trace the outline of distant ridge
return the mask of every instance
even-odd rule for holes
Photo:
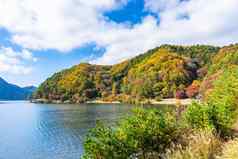
[[[36,89],[36,87],[32,86],[24,87],[20,87],[16,85],[12,84],[9,83],[2,78],[0,76],[0,100],[25,100],[29,98]]]

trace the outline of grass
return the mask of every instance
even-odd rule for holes
[[[219,151],[221,147],[222,143],[220,139],[211,132],[200,132],[198,133],[194,133],[191,135],[187,137],[185,137],[185,144],[176,145],[173,149],[169,149],[166,153],[164,158],[167,159],[214,159],[216,155]]]
[[[222,154],[219,156],[215,158],[218,159],[237,159],[238,157],[238,138],[235,139],[230,141],[225,144],[224,145],[222,150]]]

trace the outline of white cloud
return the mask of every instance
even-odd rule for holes
[[[31,61],[34,62],[37,60],[35,57],[33,57],[32,53],[25,49],[20,52],[17,52],[12,49],[13,48],[5,47],[1,47],[0,50],[0,71],[1,73],[16,74],[23,75],[31,73],[32,69],[32,67],[24,63]]]
[[[74,48],[82,46],[89,43],[94,42],[100,47],[105,47],[106,51],[102,57],[92,62],[97,63],[112,64],[125,59],[136,55],[164,43],[177,44],[193,44],[198,43],[222,45],[238,41],[238,22],[236,18],[238,15],[238,0],[228,0],[224,1],[220,0],[192,0],[180,2],[180,0],[145,0],[145,9],[158,15],[160,18],[158,25],[158,19],[151,15],[147,16],[140,24],[129,26],[126,24],[118,24],[108,20],[108,19],[102,16],[104,12],[123,6],[128,0],[50,0],[0,0],[0,25],[12,33],[12,41],[20,45],[25,48],[38,50],[41,49],[55,49],[66,52]]]
[[[92,41],[96,38],[98,33],[105,33],[105,31],[109,29],[102,15],[104,11],[118,7],[127,2],[124,0],[104,0],[100,1],[96,0],[49,0],[4,0],[0,0],[0,26],[7,28],[13,34],[12,41],[26,48],[37,49],[47,49],[51,48],[60,50],[61,51],[67,51],[76,47],[79,47]]]
[[[157,13],[161,11],[172,9],[176,7],[180,4],[180,0],[145,0],[145,9],[151,10],[153,12]]]
[[[36,62],[37,60],[37,58],[33,57],[33,54],[27,50],[25,49],[23,50],[22,50],[21,54],[18,56],[20,57],[24,60],[26,60]]]

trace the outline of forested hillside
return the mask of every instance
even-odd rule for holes
[[[83,63],[57,73],[42,83],[34,95],[34,98],[39,99],[45,99],[49,101],[56,101],[78,103],[97,99],[109,101],[117,100],[127,102],[132,102],[150,99],[156,99],[177,97],[178,98],[194,97],[198,96],[200,90],[200,86],[210,82],[204,82],[203,79],[208,79],[212,76],[217,73],[217,70],[233,63],[233,59],[235,63],[235,54],[230,54],[233,52],[235,53],[237,49],[237,45],[233,45],[220,48],[218,47],[203,45],[186,46],[166,45],[161,46],[136,57],[115,65],[110,66],[94,65]]]

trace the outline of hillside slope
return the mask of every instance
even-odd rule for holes
[[[127,102],[131,100],[156,99],[174,97],[178,95],[183,96],[187,87],[192,84],[194,80],[203,78],[206,74],[206,69],[212,62],[213,57],[217,54],[220,49],[219,47],[208,46],[204,45],[188,46],[162,45],[162,46],[149,51],[136,57],[115,65],[110,66],[94,65],[83,63],[57,73],[42,83],[34,95],[34,98],[39,99],[46,99],[49,101],[55,101],[79,103],[96,99],[109,100],[121,100]],[[203,74],[199,73],[202,68],[203,70]]]
[[[206,76],[204,78],[201,84],[200,89],[200,93],[205,99],[209,95],[213,88],[214,82],[222,76],[225,70],[236,70],[238,67],[238,44],[234,45],[231,45],[221,48],[217,54],[213,57],[211,63],[208,68],[207,71],[208,72]]]

